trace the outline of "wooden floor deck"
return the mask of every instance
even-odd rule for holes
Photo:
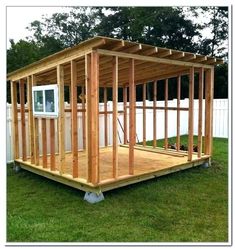
[[[209,160],[209,156],[204,156],[199,160],[196,155],[193,155],[193,160],[189,163],[187,155],[182,153],[177,155],[167,154],[163,154],[160,152],[145,151],[140,149],[135,149],[134,166],[134,175],[128,175],[128,153],[129,151],[127,147],[118,147],[118,179],[112,179],[112,147],[100,148],[100,155],[99,159],[100,165],[100,182],[97,186],[87,183],[87,167],[86,152],[78,152],[79,178],[72,179],[72,153],[66,153],[65,163],[66,161],[66,174],[60,175],[58,169],[52,172],[49,170],[50,166],[50,155],[47,159],[48,165],[46,169],[41,166],[30,165],[30,159],[24,162],[21,160],[15,160],[21,163],[24,168],[33,172],[66,184],[84,190],[81,185],[95,190],[104,191],[137,182],[145,180],[162,175],[199,165],[200,164]],[[62,181],[64,177],[71,182],[72,180],[74,185]],[[56,155],[56,164],[57,166],[60,158]],[[40,165],[42,165],[42,158],[40,158]],[[58,177],[62,179],[58,180]]]

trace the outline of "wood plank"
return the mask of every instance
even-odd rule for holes
[[[33,118],[33,123],[34,139],[34,149],[35,161],[35,165],[38,166],[39,164],[39,122],[38,118],[34,117]],[[32,86],[36,86],[37,84],[35,75],[31,75],[32,85]]]
[[[46,118],[42,118],[41,121],[42,126],[41,129],[42,127],[41,133],[42,131],[42,154],[43,164],[43,168],[47,168],[47,131],[46,122]]]
[[[143,146],[146,146],[146,83],[144,83],[143,86]]]
[[[157,109],[156,111],[157,103],[156,105],[157,97],[157,80],[155,80],[153,84],[153,147],[156,148],[157,146],[157,128],[156,115],[157,113],[156,114]]]
[[[123,127],[124,131],[124,144],[127,144],[128,140],[127,142],[127,86],[124,86],[123,89],[123,109],[124,113],[123,118],[124,119],[123,121],[124,129]]]
[[[177,79],[177,130],[176,147],[177,151],[181,150],[180,149],[180,107],[181,91],[181,76],[178,76]]]
[[[188,127],[188,161],[190,161],[192,160],[193,146],[193,136],[194,124],[193,126],[194,118],[194,82],[194,67],[190,68],[189,86],[189,110]]]
[[[27,79],[27,93],[28,111],[28,121],[29,139],[29,145],[30,155],[31,163],[33,164],[35,163],[34,148],[34,132],[33,119],[32,102],[32,77],[28,76]]]
[[[17,103],[17,83],[12,81],[11,84],[11,94],[12,112],[11,111],[12,119],[12,129],[13,153],[14,159],[18,159],[19,157],[19,141],[18,124],[18,120]]]
[[[54,119],[50,119],[50,169],[51,171],[55,171],[55,121]]]
[[[164,147],[167,151],[168,147],[168,108],[167,110],[168,106],[168,79],[166,79],[165,82],[165,104],[164,119]]]
[[[86,78],[85,76],[86,82],[85,80],[86,98],[86,139],[87,137],[86,146],[86,158],[88,167],[87,168],[87,181],[89,184],[92,180],[91,175],[92,177],[92,163],[90,151],[91,151],[91,98],[90,100],[91,92],[91,86],[90,88],[91,82],[91,54],[87,54],[85,57],[85,70]]]
[[[129,113],[129,174],[132,175],[134,174],[134,149],[136,132],[135,129],[135,90],[134,73],[135,75],[134,67],[134,63],[135,63],[134,59],[130,59],[129,62],[129,108],[130,106]]]
[[[64,69],[62,65],[58,65],[57,68],[57,81],[59,93],[59,109],[58,126],[58,130],[59,134],[58,138],[59,146],[59,168],[60,174],[63,174],[65,170],[65,123],[64,104]]]
[[[104,136],[105,146],[108,146],[108,123],[107,108],[107,87],[104,87]]]
[[[102,55],[113,56],[117,56],[121,58],[127,58],[131,59],[148,61],[153,62],[167,64],[172,65],[187,66],[202,67],[207,68],[211,68],[214,66],[204,64],[189,62],[174,60],[163,58],[154,57],[141,55],[136,54],[132,54],[114,51],[110,51],[102,49],[97,49],[97,52]]]
[[[88,146],[88,181],[96,185],[99,181],[99,136],[99,123],[98,125],[99,117],[99,107],[98,103],[99,99],[99,55],[95,52],[91,53],[90,64],[87,59],[87,73],[90,66],[90,77],[91,81],[86,84],[87,89],[88,96],[87,94],[87,100],[88,132],[88,142],[87,140]],[[86,76],[89,77],[89,75]]]
[[[82,133],[83,141],[83,148],[85,151],[86,147],[86,119],[85,114],[86,116],[86,112],[85,108],[86,108],[85,104],[86,98],[85,92],[85,88],[86,87],[82,86],[82,97],[83,95],[82,102],[82,108],[84,111],[82,113],[82,125],[83,135]]]
[[[112,162],[113,166],[113,173],[112,171],[113,178],[117,178],[118,176],[118,142],[117,135],[118,131],[117,129],[117,125],[118,119],[117,121],[118,115],[118,92],[118,57],[113,57],[112,66],[113,67],[112,71],[112,75],[113,87],[112,86],[113,92],[112,90],[113,96],[113,158]]]
[[[75,61],[71,61],[71,106],[72,110],[71,114],[72,132],[72,139],[71,143],[72,147],[72,154],[73,158],[72,165],[72,172],[73,178],[77,178],[78,176],[78,135],[77,112],[77,68],[76,63]]]
[[[24,82],[21,78],[20,83],[20,101],[21,119],[21,136],[22,144],[21,142],[22,152],[22,159],[23,161],[27,160],[26,141],[25,117],[25,87]]]
[[[213,116],[213,99],[214,79],[214,69],[212,70],[206,70],[205,73],[205,118],[205,144],[204,153],[207,155],[211,155],[212,153],[212,136],[213,132],[212,128]]]
[[[201,158],[202,154],[202,120],[203,102],[203,95],[204,89],[203,91],[204,85],[204,70],[202,67],[199,72],[199,88],[198,93],[199,91],[198,100],[198,157]]]

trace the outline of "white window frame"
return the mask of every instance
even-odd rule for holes
[[[58,117],[59,113],[58,112],[58,85],[56,84],[52,84],[54,85],[49,85],[33,86],[32,89],[33,110],[33,114],[34,116],[43,117],[55,118]],[[46,112],[45,91],[47,90],[53,90],[54,94],[54,112]],[[45,111],[41,112],[35,111],[34,91],[35,92],[37,91],[42,91],[43,95],[43,110]]]

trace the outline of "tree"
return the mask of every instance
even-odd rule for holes
[[[39,49],[37,45],[33,42],[25,41],[26,40],[21,40],[16,43],[15,44],[14,40],[10,40],[11,47],[7,50],[7,72],[10,72],[22,67],[35,61],[39,59]]]
[[[227,59],[228,53],[227,47],[228,37],[228,7],[218,7],[214,6],[212,7],[195,7],[191,8],[192,13],[196,17],[198,17],[199,13],[200,15],[210,17],[200,26],[199,30],[201,30],[201,31],[206,28],[210,30],[211,30],[211,37],[202,38],[199,42],[200,45],[199,52],[200,53],[214,57],[214,56],[221,57],[226,57]]]

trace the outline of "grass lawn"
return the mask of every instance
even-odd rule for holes
[[[84,192],[63,185],[23,170],[19,173],[13,172],[11,164],[8,168],[7,173],[7,242],[14,242],[226,242],[228,238],[228,140],[215,138],[213,142],[214,151],[212,162],[212,167],[206,169],[201,167],[194,168],[164,176],[115,190],[105,193],[105,201],[92,205],[83,200]]]

